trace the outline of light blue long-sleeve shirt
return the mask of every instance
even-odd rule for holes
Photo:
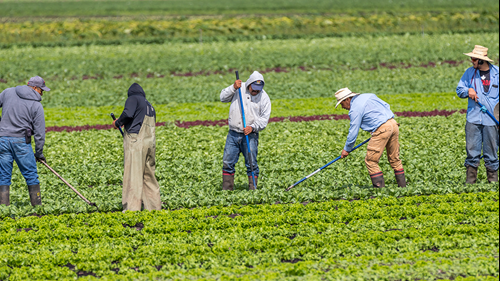
[[[479,70],[476,71],[473,67],[468,68],[463,75],[458,84],[456,91],[459,98],[468,98],[468,106],[467,111],[467,121],[474,124],[488,126],[494,126],[496,125],[492,119],[487,114],[480,111],[480,107],[474,100],[467,97],[469,88],[473,88],[476,92],[478,97],[478,101],[488,109],[493,114],[495,105],[499,102],[499,67],[494,65],[490,64],[490,86],[488,92],[484,92],[484,90]]]
[[[350,104],[351,107],[349,112],[350,122],[350,127],[348,136],[345,144],[344,151],[350,152],[355,144],[360,128],[371,133],[373,132],[390,119],[395,117],[389,105],[374,94],[362,94],[353,97]]]

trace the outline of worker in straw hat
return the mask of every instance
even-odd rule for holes
[[[383,174],[378,164],[381,157],[386,148],[389,162],[395,173],[396,180],[399,187],[406,187],[406,181],[403,166],[400,157],[399,132],[399,125],[394,119],[394,115],[388,104],[373,94],[360,94],[351,92],[347,87],[339,90],[334,94],[338,102],[335,107],[340,104],[344,110],[349,110],[350,126],[348,137],[341,155],[342,158],[347,157],[355,144],[358,134],[360,128],[371,133],[372,136],[368,144],[365,163],[368,170],[374,187],[385,187],[385,182]]]
[[[473,184],[477,181],[477,170],[480,163],[481,149],[483,150],[485,165],[487,172],[487,178],[489,182],[498,182],[498,175],[499,161],[497,156],[498,150],[499,135],[498,128],[492,118],[485,113],[488,111],[493,114],[499,102],[499,67],[490,63],[494,62],[487,55],[488,49],[477,44],[471,53],[463,53],[471,58],[472,67],[468,68],[463,75],[459,82],[456,91],[459,98],[468,98],[468,104],[465,130],[466,134],[466,148],[467,156],[465,161],[466,173],[466,183]],[[482,103],[482,108],[478,103]]]

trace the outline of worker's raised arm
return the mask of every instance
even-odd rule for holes
[[[226,103],[231,102],[235,93],[237,89],[241,88],[242,82],[241,80],[236,80],[234,84],[222,90],[220,96],[220,101]]]

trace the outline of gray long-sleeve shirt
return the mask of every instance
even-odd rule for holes
[[[0,123],[0,137],[25,137],[25,133],[27,129],[31,129],[33,133],[35,141],[35,156],[38,157],[43,156],[43,148],[45,141],[45,128],[44,111],[41,102],[41,97],[39,93],[27,86],[16,86],[18,87],[9,88],[0,93],[0,107],[2,107],[2,117]]]

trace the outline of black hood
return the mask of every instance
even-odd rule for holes
[[[133,83],[128,90],[128,97],[138,95],[145,97],[145,93],[143,89],[139,84],[135,83]]]

